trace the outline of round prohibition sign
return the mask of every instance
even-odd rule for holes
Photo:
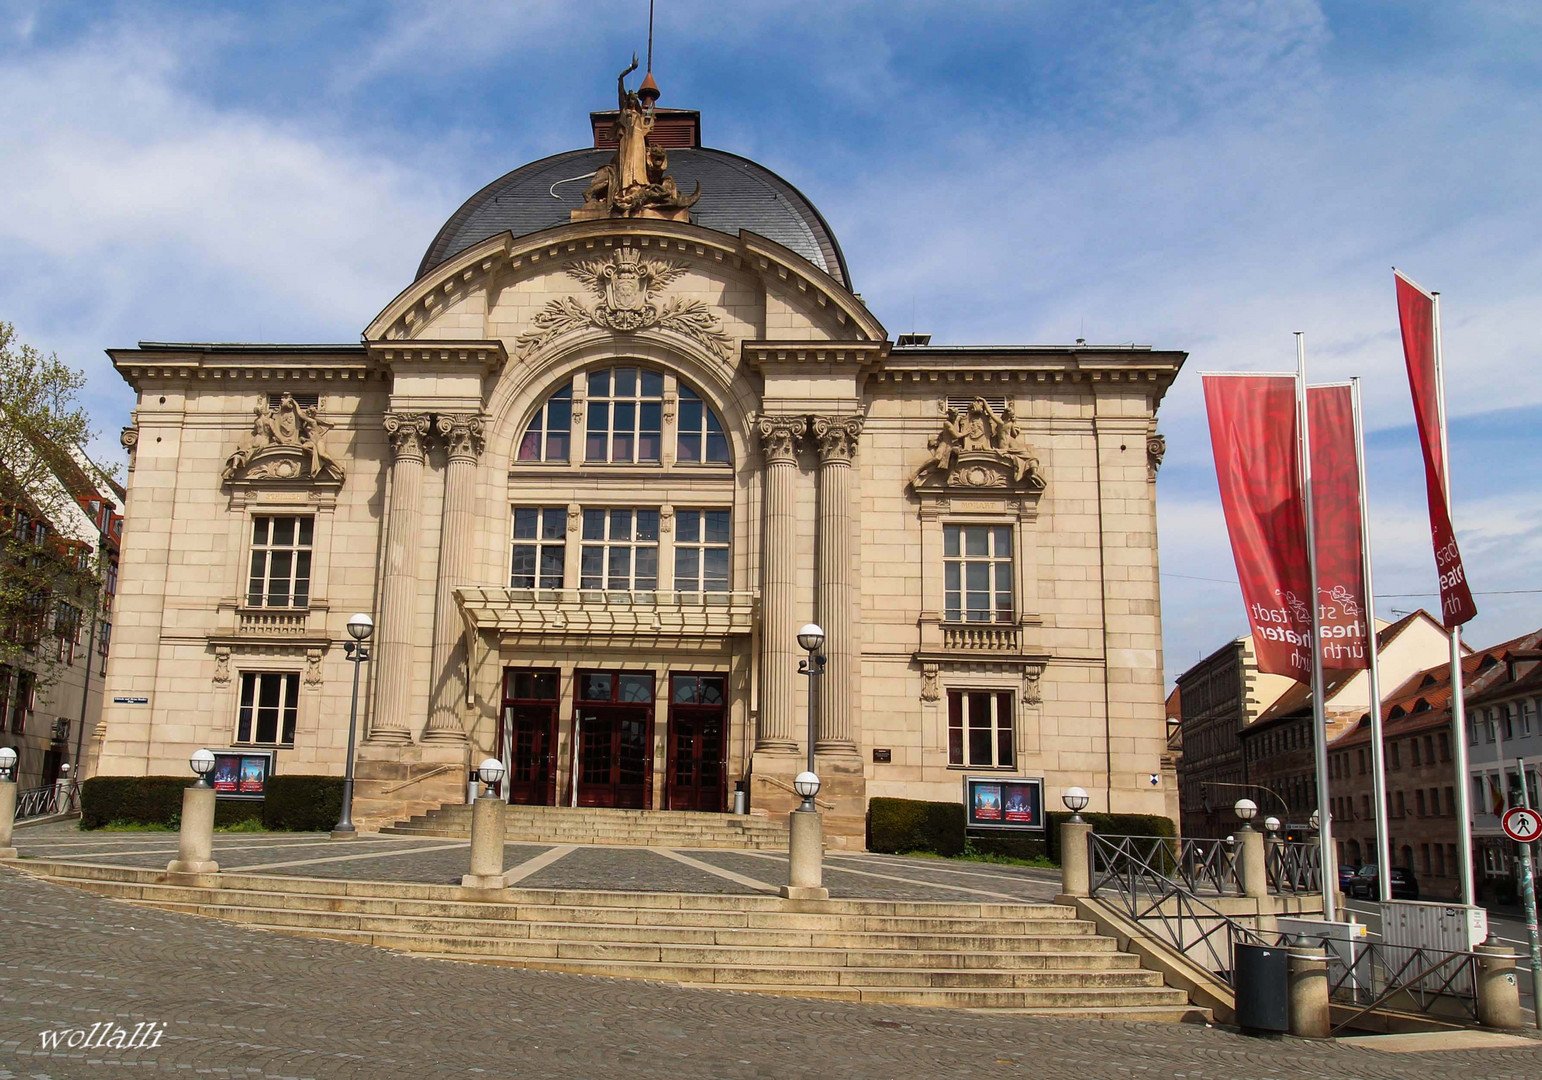
[[[1530,843],[1542,838],[1542,815],[1536,811],[1518,806],[1507,811],[1500,822],[1504,831],[1512,840],[1523,843]]]

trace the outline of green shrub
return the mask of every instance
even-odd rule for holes
[[[966,844],[964,808],[962,804],[890,798],[875,798],[869,801],[867,846],[870,851],[887,853],[928,852],[950,857],[962,854]]]
[[[268,779],[262,816],[267,828],[274,830],[301,831],[330,831],[339,819],[341,811],[343,778],[335,776],[305,775],[275,775]]]
[[[96,829],[111,823],[154,825],[167,825],[180,818],[183,791],[192,781],[187,777],[177,776],[113,777],[88,778],[81,787],[81,828]]]

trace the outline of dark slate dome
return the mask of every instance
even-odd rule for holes
[[[743,229],[762,235],[805,258],[850,289],[844,256],[823,217],[795,187],[769,170],[745,158],[724,151],[698,148],[669,148],[668,169],[683,193],[690,193],[700,181],[702,197],[691,209],[692,223],[735,236]],[[571,210],[580,207],[587,180],[574,179],[596,171],[612,157],[611,149],[582,149],[551,156],[515,169],[482,189],[463,204],[442,227],[419,265],[419,277],[462,251],[507,230],[517,237],[569,223]],[[557,198],[552,198],[552,185],[562,180],[574,180],[554,188]]]

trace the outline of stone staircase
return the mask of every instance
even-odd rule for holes
[[[55,882],[141,905],[215,918],[269,931],[372,945],[429,957],[577,974],[662,980],[687,986],[823,999],[1077,1017],[1167,1021],[1208,1019],[1208,1011],[1191,1006],[1184,992],[1172,988],[1063,905],[1041,904],[935,903],[848,900],[802,903],[772,897],[509,889],[498,900],[475,899],[453,886],[221,873],[217,887],[174,885],[159,871],[29,860],[11,865]]]
[[[514,842],[691,848],[730,848],[787,851],[788,829],[785,821],[762,816],[697,812],[606,809],[511,805],[505,808],[507,841]],[[466,838],[470,836],[471,806],[451,804],[381,829],[382,834]]]

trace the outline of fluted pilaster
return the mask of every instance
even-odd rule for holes
[[[425,741],[464,741],[467,737],[461,718],[461,706],[466,690],[465,644],[453,591],[456,586],[470,583],[473,571],[476,518],[475,491],[477,465],[484,443],[484,421],[476,415],[441,414],[437,420],[437,431],[447,448],[447,458],[436,597],[436,612],[432,660],[433,683],[429,722],[423,737]]]
[[[852,555],[851,485],[856,481],[852,465],[863,424],[862,416],[813,417],[812,430],[819,451],[818,500],[818,570],[817,603],[818,619],[825,632],[826,671],[822,681],[815,749],[820,752],[855,752],[854,701],[855,697],[857,593],[851,569]]]
[[[796,644],[795,594],[797,563],[795,488],[798,470],[797,450],[808,428],[805,417],[764,416],[756,422],[765,464],[764,483],[765,532],[762,567],[761,701],[757,750],[795,752],[797,748],[797,665],[800,654]]]
[[[375,654],[378,696],[369,727],[369,740],[377,742],[411,742],[410,714],[413,630],[415,617],[417,542],[421,525],[421,489],[425,458],[425,442],[430,426],[428,415],[417,413],[389,413],[384,421],[392,449],[391,487],[384,572]]]

